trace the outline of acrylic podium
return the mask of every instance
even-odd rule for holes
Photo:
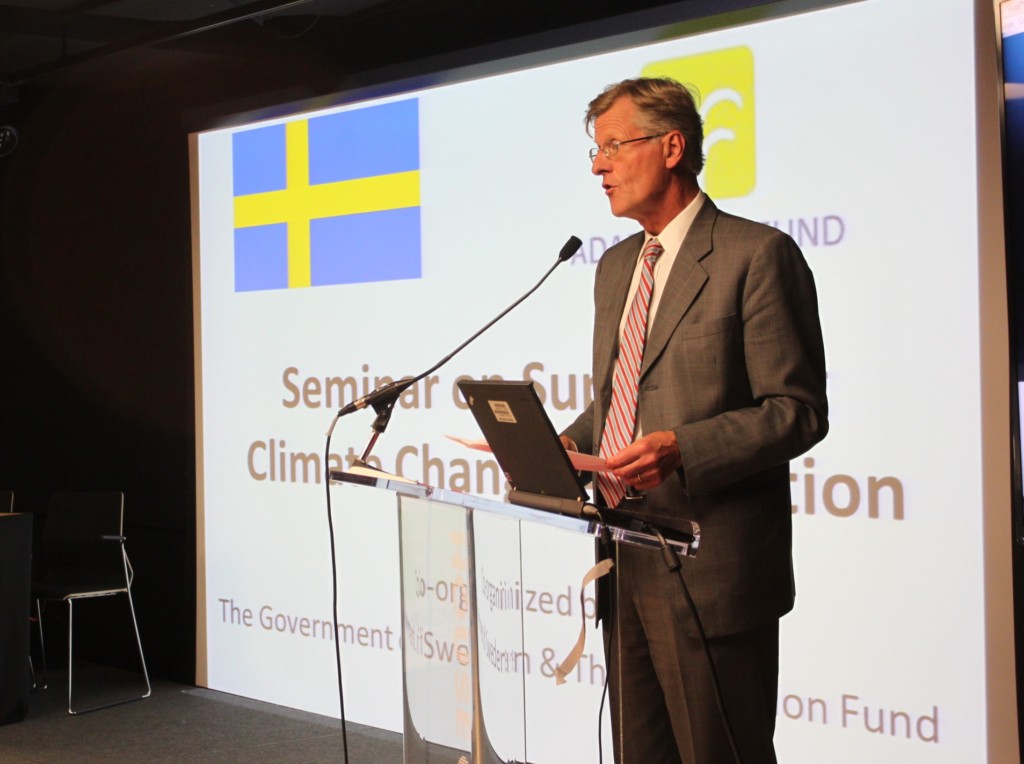
[[[656,535],[592,518],[563,515],[398,480],[392,476],[331,471],[331,481],[395,493],[398,510],[403,647],[404,761],[408,764],[443,762],[474,764],[502,764],[531,761],[531,720],[544,711],[531,708],[526,678],[536,682],[537,668],[529,671],[530,647],[524,625],[524,563],[521,540],[525,525],[538,524],[594,538],[603,535],[621,543],[662,546]],[[679,534],[667,542],[678,555],[693,556],[699,544],[699,529],[694,525],[690,534]],[[581,625],[584,607],[581,599],[578,604]]]

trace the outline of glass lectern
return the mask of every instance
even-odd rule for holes
[[[528,580],[530,560],[523,558],[523,533],[537,524],[574,534],[649,546],[662,546],[655,534],[601,522],[597,518],[567,516],[403,481],[392,476],[332,471],[331,480],[395,492],[399,512],[404,701],[404,761],[408,764],[435,762],[502,764],[531,761],[531,729],[541,716],[558,712],[535,700],[530,681],[560,682],[558,675],[577,670],[571,657],[558,664],[547,647],[540,656],[532,643],[525,613],[546,608],[572,614],[579,620],[581,645],[587,606],[583,598],[586,583],[599,573],[592,572],[578,588],[578,594],[529,591],[521,583]],[[694,523],[692,533],[666,541],[678,555],[693,556],[699,544],[699,530]],[[559,658],[574,654],[568,643]]]

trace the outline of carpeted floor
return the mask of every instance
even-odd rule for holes
[[[53,674],[48,689],[33,691],[26,720],[0,727],[0,761],[4,764],[40,764],[118,762],[344,762],[342,737],[339,720],[199,688],[157,681],[148,699],[74,716],[67,714],[66,676]],[[399,764],[402,760],[402,735],[349,723],[348,728],[349,764]],[[101,694],[80,698],[84,704],[114,692],[141,686],[141,677],[103,667],[89,666],[76,672],[76,704],[79,686]]]

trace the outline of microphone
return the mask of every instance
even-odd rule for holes
[[[393,403],[403,392],[417,380],[413,379],[398,381],[392,381],[353,401],[343,407],[338,414],[338,418],[370,406],[379,411],[379,406],[389,403]]]
[[[557,266],[569,259],[581,248],[582,242],[577,236],[571,236],[562,247],[554,264],[544,275],[537,284],[464,342],[429,369],[416,377],[390,382],[351,402],[339,410],[336,419],[370,406],[379,414],[373,426],[377,433],[383,432],[386,427],[394,404],[404,391],[442,366],[527,298],[543,284]]]
[[[561,249],[558,256],[559,262],[563,262],[571,258],[582,246],[582,242],[577,236],[571,236],[566,242]]]

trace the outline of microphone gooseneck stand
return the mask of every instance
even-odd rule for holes
[[[562,247],[556,261],[532,288],[451,352],[426,371],[415,377],[390,382],[341,408],[331,423],[327,432],[324,461],[324,477],[329,531],[332,581],[332,615],[335,626],[334,642],[343,748],[343,761],[348,764],[348,752],[340,644],[337,633],[338,613],[338,596],[336,552],[330,485],[330,445],[335,426],[342,417],[369,406],[378,414],[372,424],[372,435],[362,454],[355,463],[364,466],[379,436],[386,430],[395,404],[403,392],[442,366],[536,291],[559,265],[573,256],[582,247],[582,242],[577,236],[571,236]]]
[[[386,430],[394,405],[403,392],[441,367],[536,291],[559,265],[573,256],[582,246],[581,240],[575,236],[571,236],[560,250],[557,260],[533,287],[461,344],[431,367],[417,376],[387,383],[368,394],[348,404],[340,409],[335,420],[368,406],[372,407],[378,415],[372,425],[373,432],[366,447],[356,463],[365,465],[368,457],[379,436]]]

